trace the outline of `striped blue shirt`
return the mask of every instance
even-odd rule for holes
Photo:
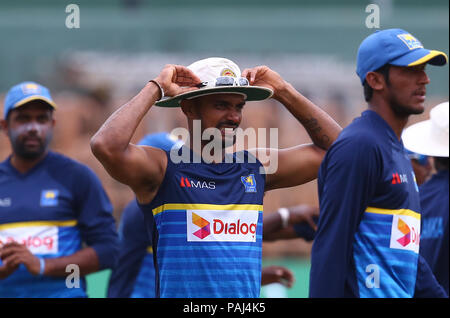
[[[194,163],[173,163],[168,152],[168,163],[165,176],[156,196],[150,204],[141,207],[156,227],[153,243],[153,248],[157,261],[156,267],[157,283],[156,292],[158,297],[181,297],[185,298],[206,297],[234,298],[241,297],[259,297],[261,276],[263,199],[265,180],[264,175],[260,174],[261,164],[256,159],[252,162],[246,151],[243,163],[222,163],[218,164]],[[178,151],[191,151],[184,146]]]

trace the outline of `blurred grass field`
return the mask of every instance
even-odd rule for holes
[[[308,294],[310,263],[308,258],[274,258],[272,259],[263,259],[263,266],[277,265],[286,267],[292,271],[296,280],[292,288],[288,289],[278,284],[273,284],[261,287],[261,298],[307,298]],[[86,277],[87,283],[87,293],[89,298],[106,298],[109,278],[111,274],[111,270],[105,270],[91,274]]]

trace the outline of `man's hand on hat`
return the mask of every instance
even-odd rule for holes
[[[282,77],[276,72],[272,70],[266,66],[257,66],[257,67],[245,69],[242,73],[242,77],[246,77],[249,81],[250,85],[265,87],[273,90],[274,94],[273,97],[276,99],[279,93],[283,90],[286,85],[286,83]]]
[[[200,79],[190,70],[187,67],[179,65],[167,64],[163,69],[159,75],[154,79],[160,86],[163,90],[164,96],[174,96],[190,91],[198,89],[198,87],[194,87],[201,83]]]

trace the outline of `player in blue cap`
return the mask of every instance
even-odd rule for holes
[[[51,140],[55,123],[53,112],[56,107],[47,88],[33,82],[25,82],[12,87],[6,95],[4,107],[4,119],[0,122],[2,130],[8,135],[12,148],[12,154],[0,164],[0,297],[86,297],[86,287],[84,275],[106,268],[113,267],[116,259],[117,249],[117,235],[112,214],[112,206],[96,175],[88,167],[48,149]],[[67,282],[68,274],[73,274]]]
[[[418,189],[410,161],[403,146],[401,135],[410,115],[423,113],[427,85],[430,81],[425,71],[426,64],[443,65],[447,62],[447,57],[443,52],[426,50],[419,40],[406,31],[399,29],[390,29],[376,32],[366,38],[359,47],[357,59],[357,73],[363,85],[368,108],[346,128],[342,132],[327,153],[321,165],[318,178],[320,213],[312,254],[310,280],[310,297],[446,297],[445,292],[436,280],[427,264],[419,254],[421,208]]]

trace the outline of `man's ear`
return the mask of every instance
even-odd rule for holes
[[[374,90],[383,90],[387,85],[383,74],[376,72],[368,72],[366,76],[366,81],[370,87]]]
[[[0,131],[4,131],[6,134],[8,130],[8,123],[6,119],[2,119],[1,121],[0,119]]]

